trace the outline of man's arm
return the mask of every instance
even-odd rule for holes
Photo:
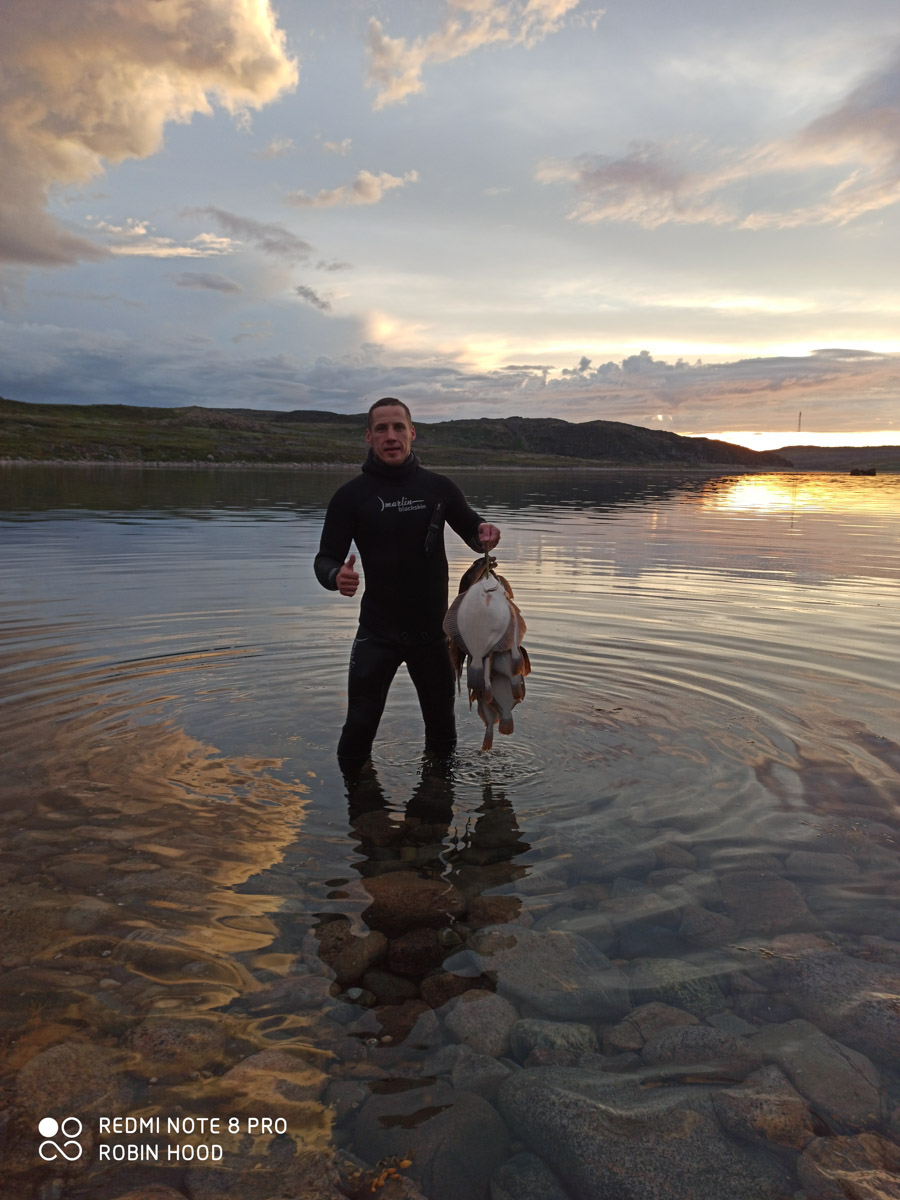
[[[340,489],[332,498],[327,510],[320,541],[319,551],[315,559],[314,568],[317,579],[328,590],[339,591],[344,595],[352,596],[358,588],[359,577],[354,569],[355,555],[347,556],[354,533],[353,509]]]

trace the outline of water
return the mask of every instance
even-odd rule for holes
[[[800,1087],[818,1136],[898,1129],[897,975],[900,958],[898,807],[900,764],[900,476],[666,476],[652,473],[456,474],[473,506],[503,530],[497,557],[525,617],[533,669],[513,735],[481,755],[481,722],[459,701],[460,750],[448,774],[423,766],[416,696],[402,671],[392,690],[369,775],[349,797],[334,760],[357,604],[321,590],[310,570],[328,497],[347,476],[322,473],[9,468],[0,475],[4,572],[0,586],[2,904],[0,1014],[11,1127],[8,1195],[112,1198],[138,1185],[164,1181],[194,1199],[224,1185],[208,1164],[162,1158],[116,1163],[100,1151],[116,1142],[146,1148],[153,1138],[102,1135],[99,1116],[233,1118],[243,1141],[216,1136],[242,1198],[282,1194],[285,1143],[336,1153],[345,1194],[369,1184],[375,1160],[416,1147],[411,1173],[429,1198],[485,1194],[490,1172],[524,1170],[496,1131],[488,1158],[463,1185],[426,1145],[432,1114],[475,1092],[580,1200],[601,1168],[544,1145],[497,1083],[504,1065],[522,1080],[538,1066],[647,1084],[654,1054],[614,1031],[628,1011],[652,999],[750,1043],[799,1019],[874,1063],[876,1102],[865,1120]],[[512,1004],[512,1017],[588,1024],[597,1047],[493,1045],[485,1031],[507,1008],[464,1028],[454,994],[468,985]],[[74,1114],[93,1138],[75,1167],[40,1162],[36,1121]],[[841,991],[857,967],[888,1009],[862,1025],[827,1000],[835,962]],[[754,1170],[788,1172],[753,1195],[808,1187],[809,1170],[771,1139],[755,1150]],[[416,1119],[387,1116],[407,1131],[396,1147],[375,1117],[405,1089],[421,1099]],[[502,1063],[493,1083],[463,1072],[452,1046],[465,1042]],[[608,1005],[592,987],[607,968],[570,957],[585,942],[627,990]],[[696,1049],[665,1061],[696,1074],[716,1065]],[[697,1187],[672,1166],[666,1195],[695,1197]],[[476,930],[494,923],[515,931],[513,952]],[[453,581],[473,556],[447,533]],[[744,1163],[747,1141],[727,1127],[727,1163]],[[794,1082],[807,1078],[785,1051],[765,1051]],[[281,1139],[247,1125],[266,1116],[287,1122]],[[471,1153],[464,1124],[440,1135]],[[426,1089],[453,1084],[451,1098],[430,1104]],[[684,979],[707,989],[699,1002]]]

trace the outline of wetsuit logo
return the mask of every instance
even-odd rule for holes
[[[40,1143],[38,1152],[43,1161],[52,1162],[60,1158],[73,1162],[77,1161],[83,1153],[83,1148],[76,1139],[81,1135],[83,1127],[82,1122],[74,1116],[64,1118],[61,1122],[51,1117],[45,1117],[39,1122],[38,1131],[43,1138],[47,1139]],[[52,1140],[59,1134],[67,1140],[61,1145]]]
[[[427,508],[426,501],[420,500],[410,499],[404,496],[395,501],[386,501],[379,496],[378,498],[381,505],[381,511],[383,512],[387,509],[392,509],[401,513],[421,511]]]

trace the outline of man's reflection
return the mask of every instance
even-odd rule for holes
[[[454,760],[424,757],[418,780],[402,815],[391,807],[374,768],[369,764],[346,780],[350,832],[360,856],[354,864],[372,901],[361,915],[368,931],[354,933],[348,920],[337,916],[318,927],[319,956],[333,970],[346,998],[370,1011],[361,1026],[389,1044],[403,1041],[424,1014],[472,988],[493,988],[487,976],[445,970],[444,961],[463,947],[468,934],[482,926],[518,920],[522,902],[514,895],[495,893],[528,873],[519,857],[531,847],[521,839],[514,811],[504,791],[485,782],[480,805],[460,830],[454,823]]]

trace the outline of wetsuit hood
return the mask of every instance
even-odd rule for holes
[[[402,482],[412,477],[420,466],[419,461],[414,452],[410,453],[403,463],[396,465],[387,464],[378,459],[370,448],[367,458],[361,468],[363,472],[374,475],[387,480]]]

